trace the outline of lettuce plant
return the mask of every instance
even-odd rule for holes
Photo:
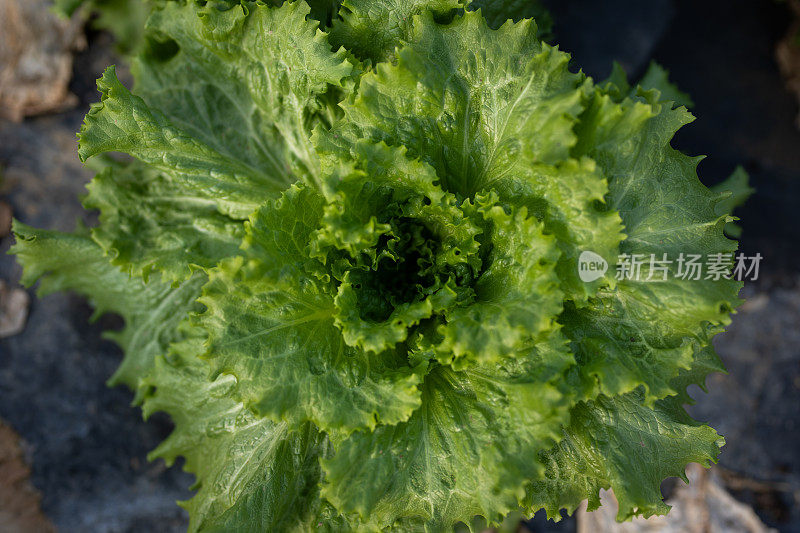
[[[702,186],[695,171],[699,161],[669,147],[673,133],[693,119],[655,71],[650,88],[631,88],[619,72],[602,84],[569,69],[569,55],[539,40],[535,24],[497,6],[491,20],[454,0],[346,0],[284,3],[166,1],[156,4],[147,23],[143,51],[133,59],[134,92],[119,83],[111,66],[97,83],[103,97],[89,112],[79,135],[81,160],[99,156],[105,167],[91,182],[84,206],[99,210],[99,225],[67,235],[14,224],[26,285],[41,279],[41,291],[73,290],[88,296],[99,313],[114,312],[125,318],[125,329],[109,334],[126,353],[110,383],[131,386],[146,415],[165,410],[175,422],[174,432],[151,455],[171,463],[180,455],[197,478],[196,493],[187,503],[193,531],[446,531],[479,515],[492,525],[513,511],[529,515],[543,508],[555,520],[588,497],[590,509],[599,505],[598,489],[612,487],[620,503],[618,519],[667,512],[658,487],[665,476],[683,476],[686,463],[715,461],[723,440],[713,429],[692,420],[681,406],[690,401],[685,389],[722,367],[709,342],[728,322],[741,285],[729,279],[614,279],[618,254],[718,254],[736,250],[722,230],[731,217],[718,209],[725,197]],[[612,263],[606,274],[591,282],[581,281],[576,263],[582,251],[591,251]],[[103,157],[106,152],[125,152],[131,159]]]

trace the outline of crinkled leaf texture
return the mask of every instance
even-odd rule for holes
[[[146,30],[147,47],[132,61],[137,86],[129,91],[109,69],[98,82],[102,100],[91,109],[79,136],[81,159],[113,151],[127,152],[134,160],[103,159],[84,204],[101,212],[96,228],[67,235],[14,225],[26,285],[41,279],[41,291],[72,290],[88,295],[99,311],[121,313],[127,327],[113,334],[127,354],[113,380],[133,387],[146,414],[166,410],[177,426],[153,455],[170,463],[181,455],[197,478],[196,495],[186,503],[193,531],[447,531],[480,515],[493,525],[510,513],[544,510],[555,520],[585,499],[596,507],[600,488],[613,488],[620,503],[619,519],[666,512],[658,486],[666,476],[682,476],[687,462],[713,463],[723,442],[714,430],[687,417],[688,386],[723,368],[709,343],[729,322],[740,285],[726,278],[683,281],[672,264],[665,280],[651,276],[646,263],[639,279],[614,279],[617,255],[721,254],[737,248],[722,232],[746,187],[740,176],[720,193],[705,188],[695,174],[698,161],[670,148],[674,132],[691,121],[684,96],[653,66],[640,87],[631,87],[620,70],[600,85],[568,69],[569,56],[544,42],[519,2],[461,4],[445,0],[404,2],[289,3],[168,1],[155,3]],[[593,282],[581,281],[576,263],[584,250],[607,259],[609,270]]]
[[[165,352],[168,346],[182,337],[177,327],[187,314],[198,311],[201,307],[196,301],[205,276],[200,272],[178,285],[171,285],[154,276],[146,283],[141,279],[128,276],[110,264],[101,247],[82,231],[70,234],[35,229],[15,221],[14,232],[17,242],[13,250],[24,269],[22,284],[31,285],[41,278],[39,289],[40,296],[59,291],[73,291],[88,297],[95,309],[95,317],[108,312],[120,314],[126,322],[122,331],[108,332],[107,337],[119,344],[125,352],[125,359],[109,381],[110,385],[125,384],[137,391],[141,391],[140,383],[152,366],[155,357]]]

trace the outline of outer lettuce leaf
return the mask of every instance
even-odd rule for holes
[[[518,21],[531,18],[535,19],[540,34],[545,35],[550,33],[553,23],[552,18],[547,10],[539,0],[473,0],[467,9],[474,10],[480,9],[482,15],[491,29],[497,29],[508,20]]]
[[[315,183],[316,163],[309,141],[314,114],[321,106],[319,98],[332,87],[339,87],[352,70],[344,51],[332,52],[326,35],[317,30],[318,22],[308,19],[310,8],[302,0],[274,8],[257,3],[247,3],[220,10],[211,3],[201,7],[192,2],[169,2],[155,11],[148,21],[147,30],[177,46],[174,56],[166,57],[162,54],[143,54],[134,64],[133,71],[137,81],[136,89],[150,106],[160,109],[183,131],[226,154],[228,158],[245,162],[285,187],[303,175],[311,182]]]
[[[581,110],[581,77],[567,71],[568,56],[542,44],[537,38],[534,23],[524,21],[492,32],[478,13],[469,12],[443,27],[437,24],[429,13],[416,17],[412,44],[400,49],[397,66],[385,63],[377,65],[376,72],[363,75],[357,97],[343,104],[348,126],[356,126],[360,134],[391,145],[404,145],[412,157],[418,157],[435,167],[444,189],[467,196],[473,195],[512,171],[519,156],[527,152],[538,162],[555,163],[564,159],[577,140],[572,129]]]
[[[388,527],[402,519],[419,521],[416,531],[447,531],[458,521],[466,522],[474,515],[482,515],[492,523],[499,523],[504,515],[514,509],[525,479],[537,479],[543,467],[534,458],[559,438],[558,428],[566,421],[566,400],[556,388],[538,376],[536,364],[554,364],[564,370],[570,363],[565,344],[554,341],[554,345],[531,352],[527,363],[517,363],[511,358],[504,364],[474,367],[458,373],[445,366],[436,366],[426,377],[422,389],[422,405],[408,421],[394,426],[380,426],[371,433],[358,432],[336,446],[336,455],[322,462],[327,475],[322,494],[339,509],[356,512],[359,517],[373,520],[381,527]]]
[[[711,428],[692,421],[675,400],[662,400],[652,407],[644,405],[641,394],[634,392],[612,398],[601,396],[597,400],[578,404],[571,412],[572,421],[559,445],[545,456],[547,471],[543,478],[533,482],[525,502],[528,513],[543,508],[551,519],[559,520],[561,508],[571,514],[587,496],[590,510],[596,509],[600,503],[598,491],[603,488],[612,488],[619,503],[618,521],[639,515],[646,517],[667,512],[670,508],[663,502],[660,487],[661,481],[668,477],[678,476],[685,479],[685,466],[692,461],[708,466],[715,461],[724,440]]]
[[[716,210],[717,214],[732,214],[735,209],[745,203],[746,201],[755,191],[749,184],[749,176],[742,166],[738,166],[734,171],[726,180],[712,187],[712,190],[723,195],[723,199],[716,205]],[[725,233],[731,237],[736,238],[741,237],[742,228],[733,222],[728,222],[725,226]]]
[[[303,3],[291,3],[277,9],[259,5],[222,10],[170,1],[152,15],[147,27],[167,41],[161,48],[142,55],[134,67],[140,98],[126,90],[117,80],[111,68],[98,83],[104,98],[90,110],[80,136],[80,155],[83,160],[105,151],[125,151],[169,175],[172,179],[217,202],[220,212],[241,219],[297,179],[293,171],[308,173],[308,179],[314,181],[315,161],[308,144],[311,124],[306,121],[318,105],[316,98],[348,75],[352,67],[339,55],[331,54],[324,35],[315,31],[316,23],[305,19],[310,9]],[[167,82],[171,90],[162,90]]]
[[[134,61],[137,96],[121,86],[111,68],[98,83],[103,100],[91,109],[80,135],[80,155],[84,159],[108,150],[126,151],[147,164],[131,165],[123,172],[118,164],[98,176],[91,186],[87,206],[101,209],[102,227],[95,230],[95,237],[120,267],[145,276],[154,269],[175,280],[186,279],[194,266],[210,268],[237,247],[243,231],[234,221],[246,219],[250,213],[301,176],[313,183],[317,164],[309,142],[310,130],[337,100],[329,90],[352,70],[342,53],[331,53],[324,35],[315,30],[316,22],[305,20],[310,8],[301,2],[274,9],[263,5],[235,6],[221,12],[210,5],[201,7],[192,2],[167,2],[155,10],[148,24],[149,48]]]
[[[370,61],[374,64],[391,59],[394,55],[395,48],[407,42],[411,29],[414,16],[428,12],[440,15],[445,15],[461,6],[461,0],[406,0],[399,2],[392,0],[344,0],[339,11],[340,18],[333,22],[330,32],[331,43],[336,47],[345,47],[363,61]]]
[[[639,82],[639,86],[646,90],[656,89],[660,92],[662,101],[671,101],[677,106],[683,106],[687,108],[692,108],[694,104],[690,96],[679,89],[676,85],[669,81],[669,71],[652,61],[646,72]]]
[[[429,12],[439,19],[446,20],[451,18],[456,9],[462,9],[467,2],[460,0],[418,0],[399,2],[388,0],[373,1],[365,0],[344,0],[339,11],[339,19],[334,19],[331,30],[331,41],[336,47],[342,46],[351,51],[362,60],[370,61],[374,64],[392,59],[396,49],[411,40],[413,19],[417,15]],[[517,22],[523,19],[535,18],[538,26],[543,34],[548,34],[552,26],[552,20],[547,11],[537,0],[509,0],[493,1],[474,0],[468,5],[469,10],[480,10],[490,27],[496,29],[510,19]]]
[[[142,378],[153,365],[155,357],[163,353],[168,345],[182,337],[176,326],[187,313],[199,310],[195,302],[204,279],[203,274],[197,274],[182,284],[174,287],[154,277],[146,285],[141,279],[131,278],[109,263],[101,248],[88,237],[34,229],[15,221],[13,231],[18,242],[10,249],[24,268],[22,283],[28,287],[40,280],[39,294],[44,295],[58,291],[71,290],[88,297],[95,308],[95,317],[107,312],[119,313],[125,321],[125,327],[122,331],[106,333],[106,337],[121,345],[126,357],[109,381],[110,386],[124,383],[136,391]]]
[[[715,192],[725,194],[725,196],[716,206],[716,212],[721,215],[724,214],[730,214],[738,207],[744,204],[749,197],[756,190],[749,186],[749,176],[743,167],[739,166],[734,171],[726,180],[716,185],[711,189]]]
[[[690,158],[671,148],[669,142],[678,129],[693,119],[684,108],[672,109],[670,105],[658,103],[659,93],[651,92],[617,103],[601,92],[596,92],[580,123],[579,133],[581,141],[574,151],[595,158],[609,177],[610,205],[620,212],[627,236],[619,250],[629,255],[640,254],[649,261],[652,253],[659,261],[665,253],[672,262],[667,281],[661,281],[661,273],[649,279],[649,263],[642,267],[640,280],[623,280],[615,288],[602,291],[589,308],[567,309],[561,320],[567,333],[576,343],[578,361],[584,370],[598,379],[600,391],[607,395],[623,394],[644,385],[648,402],[676,393],[668,383],[682,369],[690,369],[694,352],[706,342],[706,324],[727,325],[731,311],[739,302],[736,296],[742,283],[724,279],[685,280],[678,277],[677,260],[681,254],[733,253],[737,243],[724,237],[722,229],[729,217],[714,212],[720,197],[701,184],[696,173],[697,158]]]
[[[165,279],[179,281],[189,277],[193,269],[214,267],[220,260],[236,254],[244,234],[243,223],[219,213],[215,202],[198,194],[195,190],[161,172],[137,162],[123,163],[109,160],[105,169],[98,173],[88,186],[89,194],[84,200],[84,207],[100,210],[100,224],[92,230],[92,236],[112,258],[112,263],[134,274],[142,274],[146,280],[151,271],[161,272]]]
[[[689,95],[680,90],[676,85],[669,80],[669,72],[653,61],[644,75],[638,82],[638,87],[647,91],[655,89],[660,93],[660,101],[671,102],[676,106],[690,108],[694,105]],[[614,61],[611,75],[600,84],[608,94],[613,95],[618,102],[627,96],[636,96],[637,87],[631,87],[625,69],[618,63]]]
[[[285,422],[277,423],[256,416],[229,396],[236,380],[232,375],[221,375],[212,381],[206,380],[210,369],[198,356],[202,351],[202,331],[189,331],[187,340],[173,346],[169,358],[156,358],[154,369],[144,384],[153,389],[142,406],[146,417],[156,411],[164,411],[171,415],[176,427],[170,436],[150,455],[150,459],[163,458],[170,466],[179,455],[186,458],[184,469],[197,475],[196,496],[180,504],[190,512],[189,531],[346,531],[346,524],[329,505],[319,500],[318,485],[322,477],[319,458],[330,453],[327,437],[308,423],[294,430]]]
[[[276,194],[290,183],[286,173],[264,172],[254,161],[238,160],[222,149],[216,149],[176,126],[160,111],[150,108],[143,99],[129,92],[118,80],[112,65],[97,82],[102,95],[101,102],[92,106],[79,135],[79,154],[82,160],[104,152],[119,151],[128,153],[161,172],[170,173],[174,180],[194,189],[208,198],[215,200],[221,213],[240,219],[244,218],[258,206],[260,201]]]
[[[612,487],[619,502],[618,521],[626,520],[633,516],[649,516],[666,513],[670,508],[663,501],[660,490],[661,481],[667,477],[680,477],[686,481],[685,466],[690,462],[698,462],[706,466],[716,461],[724,440],[714,430],[691,419],[681,406],[695,403],[686,390],[690,384],[699,384],[704,390],[707,374],[724,371],[724,367],[711,346],[707,345],[696,353],[691,368],[680,371],[670,384],[679,394],[659,401],[652,407],[645,405],[642,389],[616,397],[601,396],[595,400],[580,403],[571,410],[571,422],[558,446],[543,455],[547,473],[542,478],[530,484],[522,506],[530,513],[544,508],[551,519],[560,520],[562,508],[571,514],[582,501],[588,498],[589,510],[599,507],[599,489]]]

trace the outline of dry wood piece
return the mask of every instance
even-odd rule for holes
[[[29,481],[30,470],[25,462],[18,435],[0,419],[0,531],[7,533],[27,533],[34,532],[49,533],[54,531],[53,526],[43,514],[40,508],[40,498],[38,493]]]
[[[8,203],[0,200],[0,239],[4,238],[10,234],[12,226],[12,210]]]
[[[17,121],[26,116],[63,110],[77,103],[76,97],[69,92],[68,87],[72,72],[72,52],[85,46],[81,20],[74,16],[72,20],[62,20],[51,11],[51,3],[46,0],[0,0],[0,117]]]

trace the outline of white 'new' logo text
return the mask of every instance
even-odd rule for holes
[[[608,268],[608,263],[604,258],[592,251],[583,251],[580,255],[578,261],[578,271],[580,279],[584,282],[592,282],[602,277],[606,272]]]

